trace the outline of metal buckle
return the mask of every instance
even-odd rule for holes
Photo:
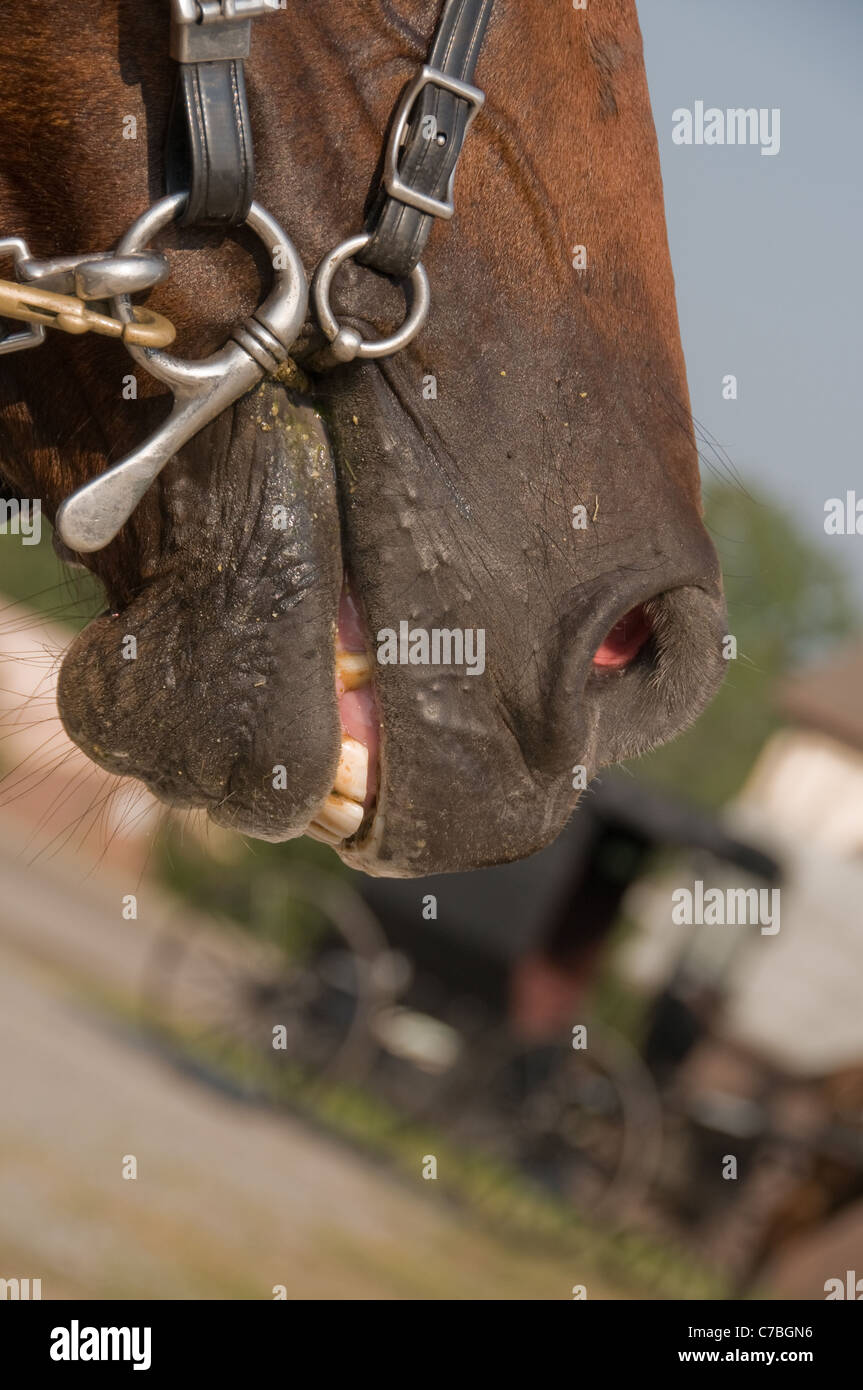
[[[248,58],[250,50],[251,20],[285,8],[284,0],[171,0],[171,35],[170,54],[176,61],[187,63]]]
[[[399,105],[385,156],[383,183],[390,196],[429,215],[449,220],[455,212],[453,197],[455,166],[450,176],[445,202],[424,194],[403,181],[399,174],[398,159],[412,109],[418,97],[426,86],[433,85],[467,101],[471,107],[465,127],[464,136],[484,104],[486,96],[481,89],[446,74],[431,65],[424,65],[404,94]]]
[[[0,340],[0,354],[15,352],[40,345],[45,339],[45,327],[32,321],[26,330],[11,334]],[[0,255],[11,253],[17,277],[19,271],[19,265],[31,257],[27,244],[21,237],[0,238]]]

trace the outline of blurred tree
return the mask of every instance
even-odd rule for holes
[[[816,659],[860,626],[860,612],[850,596],[848,583],[838,563],[803,538],[793,521],[772,502],[735,484],[720,484],[706,489],[706,522],[720,554],[729,608],[728,632],[737,638],[737,658],[728,662],[728,674],[717,699],[693,727],[672,743],[627,766],[638,778],[682,794],[707,806],[719,806],[739,790],[767,737],[782,723],[771,699],[777,679],[802,664]]]
[[[301,874],[304,867],[343,878],[350,872],[331,849],[304,836],[281,843],[262,842],[220,831],[216,832],[219,852],[213,855],[208,834],[198,837],[185,834],[184,813],[168,813],[163,818],[154,848],[153,863],[160,878],[178,896],[192,902],[197,910],[232,918],[262,935],[277,935],[302,912],[284,891],[282,875],[285,870],[294,870]]]

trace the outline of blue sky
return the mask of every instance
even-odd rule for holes
[[[863,270],[863,104],[860,99],[863,64],[863,0],[637,0],[661,156],[670,242],[694,415],[726,448],[743,478],[771,493],[795,517],[802,532],[848,568],[863,609],[863,536],[824,536],[824,501],[854,488],[863,500],[860,415],[863,398]],[[718,107],[781,108],[781,150],[774,158],[762,156],[758,147],[674,145],[672,111],[698,101]],[[739,400],[722,400],[722,377],[729,372],[738,376]]]

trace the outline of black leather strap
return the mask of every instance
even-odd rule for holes
[[[443,202],[463,144],[472,106],[468,100],[428,83],[416,99],[398,163],[400,179],[419,192]],[[373,238],[357,259],[374,269],[400,279],[408,276],[420,259],[435,219],[380,189],[366,225]],[[492,0],[446,0],[429,54],[428,65],[452,78],[471,83],[492,8]],[[434,126],[428,125],[428,117],[434,117]]]
[[[180,62],[169,124],[166,152],[167,193],[189,190],[189,201],[179,222],[187,226],[230,226],[244,223],[252,201],[254,182],[254,158],[242,60],[234,59],[208,62]]]

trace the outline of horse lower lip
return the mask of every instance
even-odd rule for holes
[[[622,669],[630,665],[646,643],[652,632],[652,626],[644,605],[638,605],[625,614],[612,628],[593,656],[593,666],[602,669]]]

